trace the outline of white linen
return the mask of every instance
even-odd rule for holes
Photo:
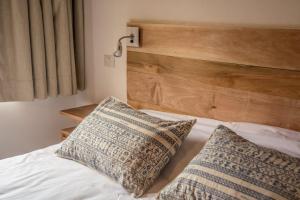
[[[252,142],[258,145],[277,150],[284,153],[288,154],[292,156],[300,158],[300,132],[295,131],[271,126],[256,124],[252,123],[236,122],[227,122],[216,120],[204,118],[196,118],[197,122],[188,137],[198,140],[199,137],[204,137],[202,138],[208,139],[210,135],[213,131],[218,125],[222,124],[226,126],[231,129],[239,135]],[[159,117],[163,119],[174,120],[184,120],[188,119],[195,118],[190,116],[162,112],[150,110],[142,110],[142,111],[154,116]]]
[[[81,200],[85,199],[92,200],[126,200],[132,199],[121,186],[104,175],[100,174],[96,171],[78,163],[70,160],[60,158],[55,155],[54,152],[60,145],[55,145],[44,149],[39,150],[23,155],[6,159],[0,161],[0,200],[7,200]],[[153,197],[154,193],[147,196]],[[142,198],[146,200],[151,198]]]
[[[44,149],[39,150],[23,155],[2,160],[0,160],[0,199],[11,200],[54,200],[78,200],[84,199],[93,200],[129,200],[134,198],[127,194],[125,190],[120,185],[94,170],[73,161],[60,158],[53,153],[60,145],[55,145]],[[300,157],[300,133],[284,129],[248,123],[229,123],[216,120],[201,118],[197,118],[197,122],[189,135],[178,152],[167,167],[163,171],[161,175],[149,192],[142,199],[146,200],[155,199],[155,195],[167,184],[178,175],[193,157],[200,151],[212,132],[219,124],[223,124],[232,129],[240,135],[253,142],[260,145],[276,149],[294,156]],[[143,110],[148,114],[168,120],[180,120],[194,118],[189,116],[179,115],[147,110]]]

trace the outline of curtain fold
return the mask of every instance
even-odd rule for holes
[[[85,88],[84,57],[84,41],[83,18],[83,0],[0,0],[0,101],[27,101],[35,99],[43,99],[49,96],[66,95],[75,95],[78,89],[82,90]]]

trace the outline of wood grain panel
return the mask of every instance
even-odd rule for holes
[[[152,73],[170,79],[175,76],[177,80],[190,80],[192,84],[195,81],[194,87],[200,83],[212,86],[219,86],[221,87],[266,94],[274,96],[286,97],[292,99],[300,99],[300,71],[283,70],[258,67],[232,64],[216,62],[212,62],[193,59],[180,58],[176,57],[134,52],[128,52],[128,70],[145,73]],[[151,78],[155,80],[156,75]]]
[[[185,59],[176,57],[134,52],[128,51],[128,96],[129,104],[138,108],[146,108],[211,118],[228,121],[234,121],[253,122],[300,130],[300,101],[300,83],[300,72],[288,70],[282,70],[250,66],[238,65],[190,59]]]
[[[139,26],[141,29],[141,40],[142,48],[129,48],[129,51],[143,52],[187,58],[192,58],[205,60],[232,63],[282,69],[296,70],[300,70],[300,29],[288,29],[266,28],[242,27],[218,25],[199,25],[195,26],[185,25],[164,24],[137,22],[130,22],[129,26]]]

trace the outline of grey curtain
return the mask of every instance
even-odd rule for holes
[[[83,0],[0,0],[0,101],[29,101],[36,98],[43,99],[49,96],[66,95],[72,95],[76,93],[78,89],[82,91],[85,87],[84,58],[84,41],[83,18]]]

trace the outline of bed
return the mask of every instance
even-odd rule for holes
[[[19,199],[26,200],[33,200],[37,199],[50,200],[56,199],[73,200],[77,199],[102,200],[125,200],[134,199],[118,184],[103,174],[100,174],[96,171],[76,162],[57,157],[54,151],[58,149],[60,144],[52,146],[23,155],[6,159],[0,161],[0,199],[15,200]],[[268,126],[246,123],[230,123],[204,118],[198,118],[196,124],[178,153],[167,167],[162,173],[158,180],[146,195],[140,199],[155,199],[156,195],[161,189],[178,175],[187,164],[201,149],[213,131],[219,124],[223,124],[231,128],[244,137],[260,145],[279,150],[294,156],[300,158],[300,136],[299,132]],[[191,119],[193,116],[188,116],[149,110],[142,110],[149,114],[167,120]]]
[[[155,184],[141,199],[155,199],[158,193],[180,173],[194,156],[201,150],[215,128],[220,124],[227,126],[244,138],[260,146],[271,148],[300,159],[300,83],[300,29],[283,29],[210,25],[165,24],[149,22],[131,22],[128,26],[139,26],[141,31],[141,48],[128,48],[127,84],[128,104],[153,116],[168,120],[189,119],[197,117],[197,122],[176,155],[162,172]],[[62,145],[59,144],[16,157],[0,160],[0,199],[7,199],[11,200],[20,199],[30,200],[39,199],[117,199],[121,200],[134,199],[118,184],[104,175],[77,162],[57,157],[54,152]]]

